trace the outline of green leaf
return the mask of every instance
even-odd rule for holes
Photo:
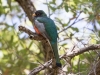
[[[57,9],[56,8],[50,5],[49,7],[51,8],[53,12]]]
[[[21,41],[20,40],[20,45],[24,48],[25,48],[25,44]]]
[[[60,28],[56,26],[57,30],[61,29]]]
[[[99,32],[99,38],[100,36],[100,30]]]
[[[61,25],[65,26],[64,27],[69,25],[65,23]]]
[[[12,10],[11,4],[11,0],[7,0],[7,2],[9,6],[10,10]]]
[[[2,5],[1,7],[0,5],[0,15],[3,14],[5,14],[5,10]]]
[[[66,12],[70,11],[68,9],[68,5],[63,6],[65,7]]]
[[[71,29],[77,32],[79,32],[79,29],[74,27],[70,27],[73,28]]]
[[[55,1],[57,0],[53,0],[48,3],[50,4],[56,4]]]
[[[76,5],[81,1],[79,0],[73,0]]]
[[[0,4],[2,4],[1,0],[0,0]]]
[[[28,47],[29,48],[32,46],[33,42],[34,41],[31,41]]]

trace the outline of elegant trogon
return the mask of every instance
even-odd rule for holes
[[[47,39],[48,39],[54,53],[54,54],[56,61],[56,66],[61,67],[61,63],[59,57],[57,43],[57,38],[58,36],[56,27],[54,21],[48,17],[47,17],[46,13],[42,10],[38,10],[33,14],[34,28],[37,34],[41,35]]]

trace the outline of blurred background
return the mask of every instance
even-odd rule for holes
[[[59,38],[58,41],[59,54],[62,55],[69,50],[76,49],[80,49],[84,47],[86,47],[92,44],[98,44],[100,41],[100,24],[99,26],[100,20],[100,7],[99,9],[100,3],[99,5],[100,1],[98,0],[31,0],[32,2],[35,6],[37,10],[44,10],[48,16],[49,17],[54,20],[55,23],[57,27],[58,31]],[[19,31],[18,28],[19,25],[22,25],[28,28],[33,31],[34,31],[32,24],[29,20],[27,16],[23,10],[18,4],[15,0],[0,0],[0,74],[7,75],[27,75],[31,69],[35,68],[36,67],[42,63],[44,63],[43,51],[42,50],[42,45],[40,41],[30,40],[27,34]],[[71,61],[71,65],[64,60],[62,59],[61,61],[63,65],[65,65],[66,66],[62,69],[68,74],[70,74],[87,75],[89,71],[90,67],[97,58],[100,53],[99,51],[90,51],[82,54],[73,58]],[[39,73],[39,75],[43,75],[43,71]]]

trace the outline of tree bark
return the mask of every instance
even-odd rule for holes
[[[99,58],[96,62],[92,63],[89,74],[87,75],[100,75],[100,56]]]

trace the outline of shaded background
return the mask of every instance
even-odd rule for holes
[[[100,33],[100,28],[99,24],[100,22],[100,18],[99,11],[100,13],[99,3],[100,1],[98,0],[61,0],[63,1],[57,0],[33,0],[32,1],[35,6],[37,10],[44,10],[47,14],[49,16],[54,20],[58,30],[59,37],[58,44],[59,50],[59,54],[62,55],[69,50],[72,50],[72,48],[78,49],[88,46],[92,44],[98,44],[100,41],[100,37],[99,39]],[[40,41],[30,40],[28,37],[28,35],[22,32],[19,32],[18,27],[19,25],[23,25],[34,31],[34,30],[31,23],[27,17],[27,16],[17,2],[13,0],[0,0],[0,73],[4,75],[27,75],[31,69],[32,69],[44,62],[43,60],[44,60],[42,48],[42,45]],[[82,75],[87,75],[91,65],[97,60],[99,53],[99,51],[91,51],[80,55],[73,58],[71,62],[71,66],[69,63],[62,59],[61,61],[63,65],[65,65],[66,66],[62,69],[68,74],[76,74],[80,73]],[[39,75],[43,75],[43,71],[39,73]],[[49,11],[48,9],[49,7]]]

